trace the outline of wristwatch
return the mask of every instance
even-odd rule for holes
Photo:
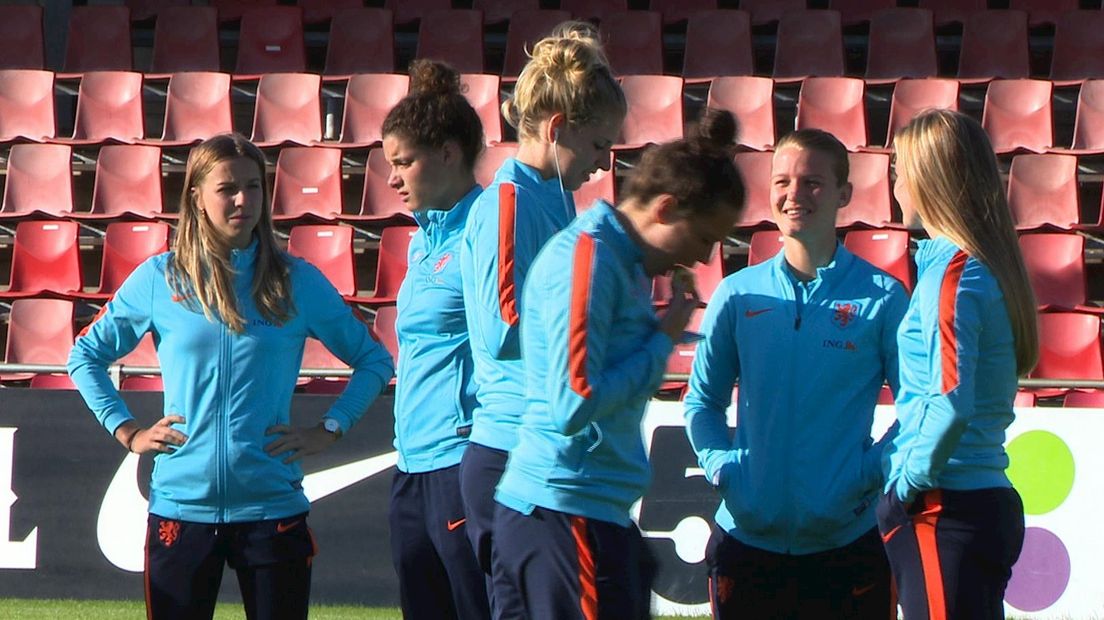
[[[335,418],[325,417],[322,422],[322,426],[324,430],[335,435],[337,439],[344,435],[340,424]]]

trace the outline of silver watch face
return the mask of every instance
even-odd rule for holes
[[[336,433],[340,432],[341,428],[339,423],[337,420],[330,418],[326,418],[323,422],[323,428],[327,431],[332,433]]]

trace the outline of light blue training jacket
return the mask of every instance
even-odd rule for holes
[[[533,260],[545,243],[575,217],[575,205],[571,193],[562,194],[558,178],[544,180],[535,169],[512,158],[506,160],[491,183],[472,207],[464,233],[460,259],[468,327],[475,366],[474,375],[478,399],[470,441],[505,452],[516,444],[516,429],[525,406],[525,371],[520,357],[519,324],[519,306]]]
[[[882,484],[881,451],[893,435],[893,429],[875,445],[871,437],[874,410],[884,381],[896,392],[898,369],[896,330],[907,305],[907,294],[899,282],[837,244],[833,260],[806,283],[794,277],[783,254],[726,277],[710,299],[701,328],[706,337],[697,347],[685,405],[688,436],[708,479],[717,485],[724,499],[716,515],[717,524],[740,542],[775,553],[806,554],[837,548],[852,542],[875,525],[875,501]],[[725,414],[737,379],[739,383],[736,434],[731,440]]]
[[[264,435],[269,426],[289,423],[289,410],[307,336],[315,337],[354,370],[346,389],[324,416],[337,420],[345,433],[355,424],[391,378],[394,366],[386,349],[376,342],[322,273],[302,259],[288,257],[294,316],[283,326],[272,324],[259,313],[250,294],[257,244],[232,252],[232,265],[237,272],[235,289],[246,325],[244,334],[235,334],[220,321],[207,319],[197,305],[175,296],[165,277],[171,253],[164,253],[146,260],[126,279],[102,313],[76,341],[68,361],[69,374],[97,419],[110,434],[133,416],[108,377],[106,367],[135,348],[145,333],[152,332],[164,379],[164,413],[181,415],[186,422],[172,426],[189,438],[176,452],[156,454],[150,489],[149,512],[165,518],[206,523],[223,523],[278,519],[306,512],[310,505],[300,486],[303,476],[299,463],[283,464],[286,454],[269,456],[263,448],[278,437]]]
[[[609,204],[600,201],[550,241],[534,263],[522,303],[522,347],[525,355],[528,405],[522,418],[517,440],[495,495],[497,502],[528,515],[535,506],[628,526],[630,506],[642,496],[650,480],[650,467],[642,440],[641,421],[649,400],[660,383],[674,343],[660,329],[651,301],[651,279],[644,274],[641,249],[629,237]]]
[[[919,279],[898,334],[901,386],[896,405],[901,430],[886,453],[887,492],[894,492],[901,501],[910,503],[919,491],[936,488],[963,490],[1012,486],[1005,473],[1009,460],[1004,448],[1005,431],[1014,419],[1013,404],[1017,387],[1016,361],[1014,340],[1002,290],[987,267],[944,237],[921,242],[916,257]]]
[[[398,293],[396,329],[399,345],[395,406],[395,447],[398,453],[398,469],[407,473],[422,473],[457,465],[467,445],[475,401],[471,358],[461,281],[459,254],[461,237],[470,208],[482,189],[476,185],[449,210],[425,210],[412,213],[419,227],[411,240],[408,253],[408,270]]]

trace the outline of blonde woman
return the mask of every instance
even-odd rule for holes
[[[932,239],[921,242],[916,255],[918,282],[898,333],[900,388],[896,400],[900,431],[883,461],[887,467],[886,493],[878,505],[879,528],[891,563],[905,619],[938,618],[1003,619],[1003,595],[1024,537],[1023,504],[1006,476],[1005,430],[1012,421],[1017,378],[1031,371],[1039,355],[1035,306],[992,148],[984,130],[976,121],[960,113],[940,110],[920,114],[895,137],[897,179],[894,190],[907,224],[922,227]]]
[[[248,618],[307,618],[314,544],[306,519],[310,506],[301,486],[300,458],[322,451],[353,426],[393,375],[393,362],[318,269],[279,250],[275,244],[263,154],[242,136],[226,134],[211,138],[194,148],[189,157],[180,204],[180,222],[172,251],[147,260],[130,275],[103,312],[77,339],[68,362],[69,373],[100,424],[132,453],[155,453],[147,534],[146,601],[149,618],[212,618],[224,565],[235,568]],[[354,370],[348,385],[316,427],[300,428],[288,425],[291,400],[307,336],[316,337]],[[165,416],[149,428],[139,426],[109,379],[107,366],[134,348],[146,333],[152,333],[163,373]]]
[[[610,71],[593,25],[569,21],[535,44],[529,61],[519,76],[513,96],[502,105],[503,116],[518,130],[519,148],[516,158],[508,159],[472,208],[465,230],[460,253],[465,308],[473,358],[477,399],[469,445],[461,463],[461,483],[467,521],[466,528],[484,571],[491,571],[491,529],[494,507],[493,493],[505,466],[508,452],[516,443],[517,429],[525,404],[524,372],[519,345],[520,301],[531,264],[544,243],[576,217],[572,191],[579,188],[595,170],[609,168],[610,150],[618,135],[627,110],[624,95]],[[497,586],[493,595],[497,618],[517,610],[517,601],[497,600]]]

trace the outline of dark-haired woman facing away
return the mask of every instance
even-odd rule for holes
[[[522,332],[528,404],[518,429],[518,438],[496,493],[494,571],[505,575],[523,601],[525,618],[643,618],[649,615],[650,578],[641,571],[642,538],[628,515],[631,505],[641,498],[651,476],[639,426],[649,400],[660,383],[671,351],[699,301],[689,272],[682,271],[665,315],[657,318],[651,299],[651,277],[707,259],[733,226],[743,206],[744,188],[729,151],[736,129],[728,112],[712,112],[705,117],[697,137],[656,146],[644,154],[618,208],[601,201],[551,239],[534,263],[522,302]]]
[[[888,451],[886,491],[878,506],[879,525],[906,620],[926,618],[984,620],[1004,617],[1003,595],[1024,539],[1023,503],[1004,472],[1010,462],[1004,448],[1005,430],[1011,424],[1018,377],[1028,374],[1039,356],[1035,304],[991,145],[981,125],[966,115],[939,109],[915,117],[895,138],[897,180],[894,190],[907,226],[926,229],[931,240],[921,241],[916,254],[917,284],[897,336],[900,361],[900,389],[895,403],[901,431]]]
[[[489,603],[484,577],[466,535],[465,515],[459,489],[459,463],[467,445],[475,401],[472,366],[458,259],[460,239],[470,208],[482,189],[475,183],[473,167],[483,147],[483,131],[477,114],[460,92],[460,75],[446,64],[420,59],[411,65],[411,92],[388,113],[382,128],[384,154],[392,167],[389,183],[400,195],[419,226],[408,247],[408,270],[398,293],[396,328],[399,344],[395,406],[395,447],[398,452],[398,470],[393,480],[390,516],[391,545],[404,615],[407,619],[489,618]]]
[[[173,251],[150,258],[131,274],[94,322],[76,340],[68,362],[70,375],[99,422],[132,453],[155,453],[150,492],[145,574],[147,615],[154,620],[212,618],[225,564],[235,569],[248,619],[307,618],[314,542],[306,522],[310,505],[302,489],[301,457],[322,451],[355,424],[393,375],[393,362],[321,272],[301,259],[293,258],[278,249],[270,215],[263,153],[242,136],[226,134],[210,138],[192,149],[187,164]],[[288,425],[291,402],[307,336],[317,338],[354,370],[347,387],[316,427],[298,428]],[[164,417],[148,429],[139,426],[107,375],[107,366],[136,347],[145,333],[152,333],[164,379]]]

